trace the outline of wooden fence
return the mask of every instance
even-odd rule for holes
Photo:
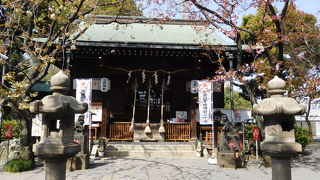
[[[204,144],[207,145],[212,145],[213,139],[213,133],[210,131],[211,132],[207,131],[206,132],[204,138]],[[220,134],[222,133],[218,133],[217,136],[217,144],[220,144]]]
[[[165,140],[171,141],[175,141],[177,140],[182,141],[180,140],[185,141],[190,140],[191,136],[191,127],[190,123],[169,123],[165,124],[165,129],[166,131],[165,136]]]
[[[111,124],[110,125],[110,137],[109,135],[110,140],[133,140],[133,133],[129,132],[129,130],[131,123],[129,122],[115,122]]]
[[[190,140],[191,136],[191,127],[190,123],[165,123],[165,140],[170,141],[186,141]],[[110,137],[109,135],[110,140],[133,140],[133,133],[129,132],[129,130],[131,123],[129,122],[115,122],[110,124]]]

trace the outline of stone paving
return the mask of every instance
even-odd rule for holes
[[[75,171],[67,171],[67,179],[70,180],[127,180],[177,180],[191,180],[195,179],[208,180],[230,180],[234,179],[253,180],[271,180],[271,168],[266,168],[262,167],[258,164],[252,163],[248,164],[247,168],[239,169],[230,169],[220,168],[215,165],[209,165],[206,158],[180,159],[157,158],[155,157],[150,158],[132,157],[124,157],[122,158],[108,158],[99,160],[87,170]],[[298,159],[293,160],[292,165],[292,174],[293,180],[313,180],[320,179],[320,144],[314,144],[308,146],[306,150],[306,154]],[[44,170],[43,166],[39,166],[34,170],[21,173],[9,173],[0,171],[0,180],[40,180],[44,179]]]

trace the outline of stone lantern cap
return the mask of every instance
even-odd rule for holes
[[[77,100],[73,97],[71,96],[67,96],[63,95],[69,90],[70,86],[70,78],[61,71],[58,72],[58,73],[51,77],[50,83],[51,81],[51,88],[50,88],[53,93],[52,95],[45,96],[43,99],[39,100],[35,100],[34,102],[30,103],[29,109],[31,113],[48,113],[52,115],[54,117],[58,118],[62,117],[68,114],[70,115],[74,115],[76,113],[84,113],[86,112],[88,108],[88,104],[86,103],[79,104]]]
[[[50,81],[51,85],[51,86],[50,90],[54,92],[57,91],[68,91],[70,87],[70,78],[65,74],[64,74],[62,70],[60,71],[56,74],[52,76]]]
[[[285,88],[285,81],[281,79],[277,76],[276,75],[273,79],[268,82],[267,87],[268,93],[270,97],[262,100],[260,103],[253,106],[253,111],[258,115],[266,115],[277,114],[296,115],[300,115],[305,113],[306,111],[306,105],[302,104],[298,104],[296,100],[292,98],[284,96]]]

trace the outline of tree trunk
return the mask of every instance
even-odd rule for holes
[[[310,111],[311,107],[311,103],[312,99],[311,96],[308,101],[308,108],[306,113],[305,120],[307,124],[309,132],[309,137],[312,142],[313,142],[313,141],[312,126],[310,121],[309,118]]]
[[[31,134],[32,126],[32,119],[28,112],[25,111],[27,110],[19,110],[20,121],[19,125],[20,131],[20,146],[21,144],[20,158],[26,160],[30,160],[34,166],[34,154],[32,150],[33,142]]]
[[[249,83],[244,83],[244,86],[248,94],[251,105],[252,106],[255,104],[257,104],[254,92],[252,90]]]
[[[240,69],[241,65],[242,65],[242,57],[243,59],[242,47],[241,36],[239,31],[237,31],[236,39],[237,49],[237,63],[236,68],[239,69]]]
[[[258,104],[257,103],[254,92],[251,87],[249,83],[244,83],[244,87],[245,87],[247,92],[250,99],[250,102],[252,106],[252,108],[254,104]],[[264,130],[263,117],[259,115],[255,115],[252,113],[253,116],[251,117],[254,117],[256,121],[257,126],[259,126],[261,131],[261,135],[264,140]]]

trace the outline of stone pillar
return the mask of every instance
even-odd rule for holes
[[[306,110],[306,105],[302,105],[297,103],[297,101],[292,98],[284,97],[286,82],[276,76],[275,78],[268,82],[267,86],[268,94],[268,98],[264,99],[257,105],[253,105],[253,111],[258,115],[262,115],[265,128],[265,137],[264,141],[260,145],[262,152],[267,155],[271,156],[272,160],[272,180],[291,180],[291,158],[297,156],[299,152],[303,150],[300,144],[295,142],[294,127],[294,115],[304,114]]]
[[[284,158],[274,157],[275,156],[271,157],[272,161],[272,180],[291,180],[291,163],[289,158]]]
[[[62,180],[66,179],[66,175],[65,171],[66,167],[66,159],[50,159],[45,161],[45,179],[48,180]]]
[[[66,175],[66,160],[71,157],[73,157],[81,150],[80,145],[74,142],[74,123],[75,119],[74,115],[77,113],[82,113],[86,112],[88,108],[88,104],[79,104],[75,98],[70,96],[66,96],[67,93],[70,87],[70,78],[61,71],[51,77],[51,90],[54,94],[46,96],[42,100],[37,100],[31,103],[29,108],[31,113],[42,114],[43,133],[40,143],[36,144],[36,149],[35,154],[41,159],[45,160],[45,180],[64,180]],[[60,127],[58,130],[56,127],[58,119],[60,122]]]

